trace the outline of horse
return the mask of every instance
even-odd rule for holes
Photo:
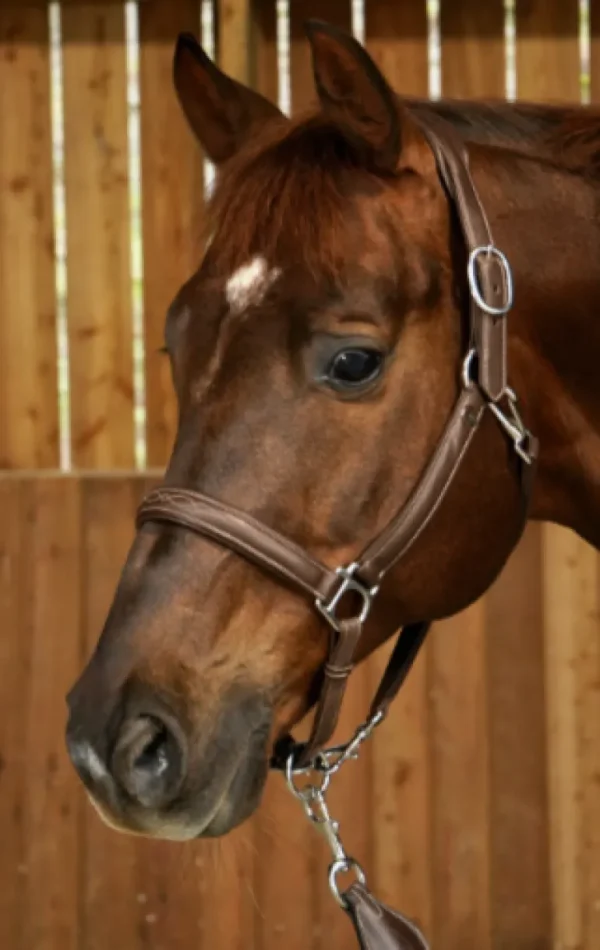
[[[178,426],[163,488],[192,503],[197,494],[214,499],[210,517],[222,520],[215,536],[158,513],[141,519],[96,649],[68,696],[67,744],[72,761],[103,819],[121,831],[177,840],[224,835],[251,815],[258,805],[273,756],[284,736],[315,706],[324,685],[332,630],[292,580],[265,570],[266,538],[285,538],[329,574],[349,563],[408,506],[430,466],[462,391],[483,392],[491,411],[480,414],[446,491],[438,494],[411,547],[394,561],[374,596],[347,570],[340,591],[358,595],[361,624],[344,675],[404,626],[449,617],[476,601],[494,582],[521,536],[524,520],[517,466],[531,469],[526,518],[566,525],[596,548],[600,547],[600,342],[598,261],[600,257],[600,113],[592,107],[402,99],[358,41],[326,24],[311,20],[307,27],[317,94],[316,108],[290,120],[259,93],[223,74],[189,34],[179,36],[174,57],[174,88],[189,126],[218,172],[200,264],[178,292],[166,316],[165,347],[178,403]],[[483,253],[498,263],[504,305],[491,308],[471,267],[483,248],[469,249],[428,129],[441,122],[459,143],[495,241]],[[474,295],[507,356],[491,370],[472,348],[469,311]],[[240,532],[249,524],[263,526],[262,563],[241,555]],[[534,469],[528,432],[540,442]]]

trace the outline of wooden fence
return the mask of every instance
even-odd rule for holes
[[[170,73],[174,37],[182,28],[200,33],[200,0],[140,0],[138,5],[108,2],[0,0],[0,776],[0,949],[5,950],[271,950],[322,950],[350,946],[346,921],[327,893],[326,852],[275,776],[258,816],[218,848],[201,842],[186,846],[126,838],[104,828],[86,800],[63,751],[64,695],[96,640],[129,542],[137,500],[168,457],[175,415],[168,368],[158,354],[166,306],[198,260],[204,168],[174,100]],[[566,531],[533,526],[492,591],[464,615],[439,625],[382,731],[331,797],[351,851],[364,863],[376,893],[419,920],[437,950],[598,950],[600,943],[600,578],[597,555]],[[600,93],[600,3],[593,2],[587,35],[578,0],[518,0],[511,33],[502,0],[443,0],[437,22],[423,0],[366,0],[364,27],[367,44],[399,92],[427,95],[438,28],[442,93],[454,96],[504,96],[512,70],[520,98],[574,100]],[[351,26],[350,0],[290,0],[289,33],[272,0],[222,0],[214,9],[203,3],[205,33],[214,21],[217,56],[226,69],[274,98],[289,89],[293,109],[306,105],[313,89],[302,23],[310,15]],[[339,733],[345,736],[362,715],[386,655],[373,657],[354,677]],[[278,49],[289,52],[289,74],[278,63]],[[589,53],[589,81],[582,81],[582,53]]]

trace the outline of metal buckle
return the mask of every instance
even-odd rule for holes
[[[336,616],[336,608],[346,593],[350,591],[357,593],[362,599],[362,607],[356,618],[360,623],[364,623],[369,615],[373,599],[379,589],[378,585],[368,588],[354,576],[359,566],[356,561],[346,567],[338,567],[335,573],[342,579],[338,588],[326,603],[318,597],[315,601],[315,605],[334,629],[338,630],[340,622]]]
[[[496,403],[488,402],[489,407],[502,427],[512,440],[514,448],[517,453],[526,464],[532,464],[533,459],[528,449],[531,434],[525,425],[520,414],[518,406],[518,399],[513,389],[507,388],[504,394],[507,400],[509,411],[508,416]]]
[[[470,292],[474,300],[481,310],[492,316],[502,316],[507,314],[512,307],[514,298],[512,272],[506,256],[493,244],[485,246],[479,246],[470,253],[467,270]],[[501,307],[494,307],[487,303],[482,294],[478,279],[476,264],[479,256],[484,254],[496,258],[501,265],[504,273],[506,288],[506,303]]]

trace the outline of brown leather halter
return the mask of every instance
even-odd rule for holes
[[[152,491],[142,503],[137,516],[138,528],[147,522],[165,522],[184,527],[233,550],[308,595],[329,626],[332,636],[311,736],[303,747],[296,747],[296,765],[305,767],[329,740],[335,728],[348,678],[364,625],[383,579],[415,542],[438,509],[457,472],[486,410],[490,410],[512,441],[517,457],[522,500],[521,520],[524,527],[538,443],[519,417],[516,397],[507,384],[507,336],[506,317],[512,305],[512,281],[509,263],[493,243],[489,225],[469,172],[467,151],[452,128],[441,118],[430,116],[419,120],[436,157],[440,176],[458,216],[468,257],[467,277],[469,294],[469,348],[462,367],[460,394],[436,449],[406,505],[352,564],[331,570],[293,542],[241,510],[191,489],[162,486]],[[383,716],[404,680],[430,627],[426,621],[403,628],[372,704],[370,714]],[[339,617],[340,604],[347,593],[359,598],[360,607],[353,617]],[[283,767],[285,746],[280,745],[281,754],[275,757],[274,766]]]
[[[299,546],[246,513],[193,490],[164,486],[152,491],[139,508],[136,525],[160,521],[184,527],[233,550],[311,598],[331,630],[331,643],[310,738],[304,746],[280,744],[273,765],[288,768],[288,784],[329,840],[336,859],[330,868],[330,887],[351,918],[362,950],[428,950],[424,936],[406,918],[377,901],[365,887],[361,868],[343,851],[336,823],[330,818],[323,795],[330,777],[346,759],[354,756],[359,746],[383,717],[410,669],[429,628],[428,621],[407,626],[401,632],[372,703],[368,720],[337,758],[330,752],[316,758],[334,731],[363,627],[383,579],[414,543],[435,514],[450,487],[486,411],[491,411],[512,443],[516,455],[521,496],[521,531],[525,525],[538,446],[520,418],[516,396],[507,383],[507,317],[513,298],[511,271],[506,258],[494,245],[490,229],[468,169],[468,157],[464,145],[444,120],[431,116],[419,120],[436,157],[440,177],[458,218],[468,257],[467,271],[469,347],[462,366],[460,393],[441,438],[408,502],[353,563],[332,571]],[[322,784],[308,787],[308,796],[294,786],[293,773],[309,765],[322,772]],[[340,895],[335,882],[335,871],[355,869],[359,880]],[[348,593],[358,598],[359,608],[353,616],[341,615],[340,605]]]

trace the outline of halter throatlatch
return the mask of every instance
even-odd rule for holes
[[[298,545],[242,511],[193,490],[163,486],[151,492],[139,508],[136,525],[160,521],[184,527],[228,547],[312,599],[331,631],[330,653],[326,663],[311,735],[306,745],[280,743],[272,765],[285,770],[289,787],[302,803],[310,819],[323,831],[334,853],[329,875],[332,893],[352,918],[362,950],[427,950],[427,943],[412,923],[375,900],[367,890],[361,867],[343,851],[337,823],[330,816],[324,796],[331,779],[347,761],[356,757],[360,747],[385,716],[389,706],[406,677],[430,627],[427,621],[406,626],[401,632],[364,724],[346,746],[323,751],[336,726],[342,701],[361,636],[382,581],[416,541],[435,514],[448,491],[487,410],[491,412],[514,449],[521,492],[521,531],[525,525],[538,444],[523,422],[515,393],[507,383],[507,316],[513,304],[512,274],[507,259],[493,242],[490,227],[469,172],[467,150],[454,131],[443,119],[432,115],[419,120],[437,160],[439,174],[458,217],[467,254],[466,285],[468,293],[469,346],[460,372],[460,392],[448,423],[421,478],[404,507],[352,564],[331,570]],[[341,616],[337,610],[349,592],[359,602],[354,617]],[[337,880],[340,872],[354,870],[358,880],[341,894]],[[309,773],[317,777],[302,788],[297,783],[297,777]]]

